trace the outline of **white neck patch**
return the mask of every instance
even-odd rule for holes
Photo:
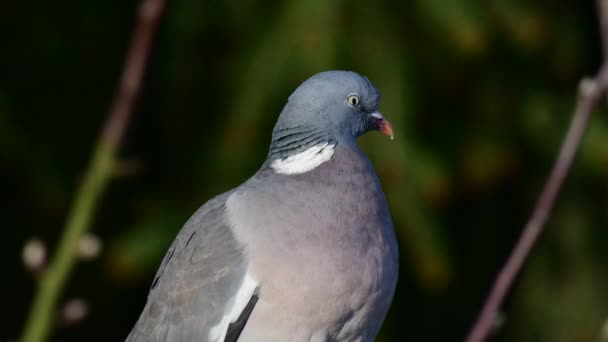
[[[283,159],[274,160],[271,164],[271,168],[280,174],[291,175],[304,173],[314,169],[323,163],[331,159],[335,151],[334,149],[335,144],[331,145],[327,142],[310,147],[310,148],[301,152]]]

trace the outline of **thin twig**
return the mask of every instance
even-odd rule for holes
[[[110,108],[107,121],[95,147],[92,159],[76,194],[54,257],[40,279],[30,312],[20,340],[24,342],[41,342],[48,338],[56,304],[66,281],[75,264],[75,251],[78,240],[89,227],[95,207],[112,176],[117,152],[136,101],[140,88],[151,45],[165,6],[165,0],[143,0],[139,10],[137,22],[117,92]]]
[[[466,341],[471,342],[480,342],[486,339],[494,326],[499,308],[537,240],[550,213],[553,208],[561,187],[570,169],[580,145],[581,140],[585,132],[591,114],[608,87],[608,63],[605,63],[595,79],[582,79],[579,88],[579,97],[573,118],[567,134],[549,178],[537,202],[536,206],[517,243],[510,257],[496,279],[482,310]],[[601,0],[603,8],[608,9],[608,0]],[[601,21],[608,23],[608,16]]]
[[[604,59],[608,58],[608,0],[598,0],[597,2],[598,16],[600,27],[602,33],[601,38],[602,36],[602,44]]]
[[[512,254],[496,279],[489,296],[467,340],[469,342],[480,342],[485,340],[493,328],[499,308],[516,277],[520,271],[534,244],[538,238],[557,198],[560,189],[571,166],[590,117],[591,113],[608,87],[608,63],[604,63],[596,79],[591,80],[585,79],[581,82],[579,89],[579,98],[572,123],[563,144],[558,158],[534,210]],[[599,18],[602,35],[602,44],[604,51],[604,58],[608,61],[608,0],[598,0],[598,7]]]
[[[597,0],[596,4],[597,4],[598,17],[600,28],[604,60],[608,62],[608,0]],[[606,98],[608,102],[608,94],[606,94]]]

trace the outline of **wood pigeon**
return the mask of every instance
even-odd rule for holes
[[[377,110],[381,95],[367,78],[350,71],[326,71],[318,74],[305,81],[293,92],[281,113],[274,129],[267,159],[253,176],[240,186],[208,201],[184,225],[169,249],[154,279],[142,314],[127,338],[127,342],[146,341],[196,342],[257,341],[373,341],[390,306],[398,277],[398,247],[384,193],[370,162],[355,142],[357,137],[375,129],[392,137],[392,127]]]

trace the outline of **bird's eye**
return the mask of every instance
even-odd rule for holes
[[[356,95],[349,95],[346,100],[349,105],[353,107],[357,107],[358,106],[360,101],[358,96]]]

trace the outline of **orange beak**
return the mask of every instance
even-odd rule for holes
[[[388,136],[393,140],[394,137],[393,130],[392,126],[389,121],[384,118],[379,112],[375,112],[370,115],[375,119],[375,123],[377,126],[378,131]]]

